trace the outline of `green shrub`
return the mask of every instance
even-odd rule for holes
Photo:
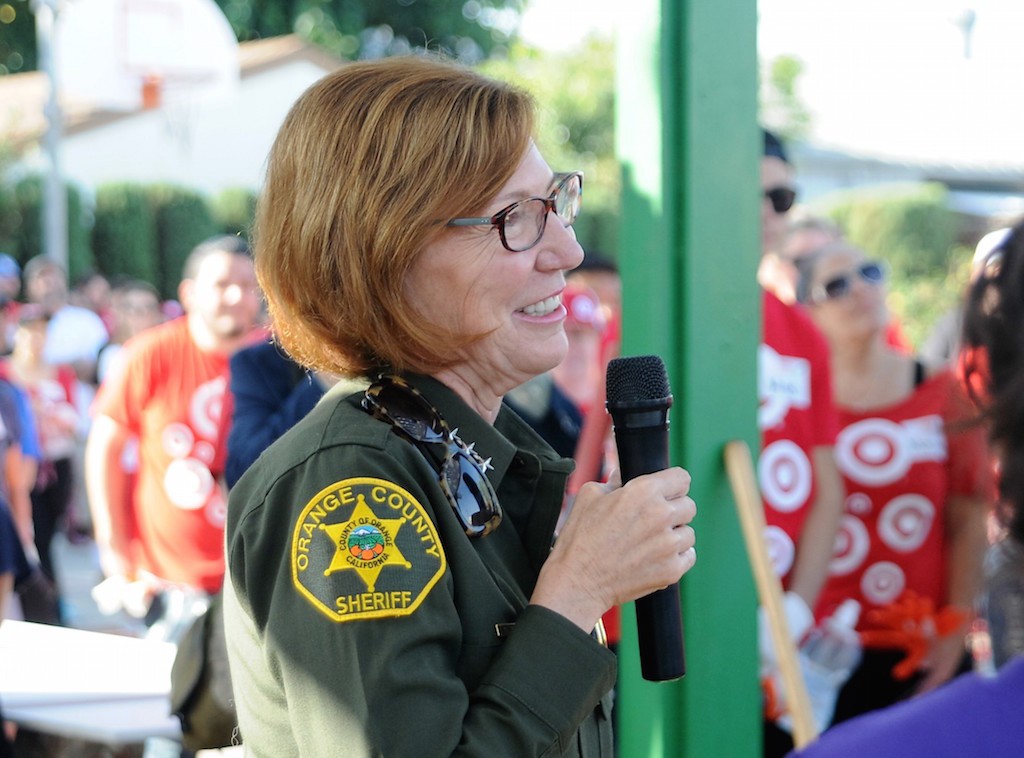
[[[0,250],[17,258],[17,234],[20,223],[20,213],[17,205],[13,187],[0,182]]]
[[[157,279],[156,242],[156,227],[154,215],[144,185],[128,183],[104,184],[97,189],[92,242],[99,270],[110,277],[138,278],[156,285]]]
[[[950,259],[950,253],[957,240],[957,215],[947,207],[947,190],[942,184],[930,183],[917,185],[896,185],[885,188],[844,193],[841,199],[831,204],[829,215],[842,226],[850,240],[870,253],[885,258],[895,271],[909,277],[920,275],[933,276],[946,270]]]
[[[10,187],[0,190],[0,249],[10,254],[23,264],[29,259],[44,252],[43,223],[44,176],[31,175],[23,178]],[[91,221],[85,209],[80,188],[65,182],[65,198],[67,213],[67,265],[72,276],[94,266],[89,235],[89,225]]]
[[[211,236],[217,234],[219,230],[207,199],[203,194],[193,190],[170,185],[151,185],[147,188],[148,198],[155,222],[156,236],[156,278],[152,280],[164,298],[176,297],[184,263],[189,253],[198,243]]]
[[[43,186],[41,176],[28,176],[15,183],[13,190],[15,203],[18,210],[18,223],[15,235],[15,257],[23,265],[29,259],[43,252],[42,208]]]
[[[212,209],[214,218],[221,232],[230,235],[240,234],[248,240],[251,236],[251,228],[254,216],[257,197],[257,193],[251,190],[243,188],[231,188],[222,191],[212,199]]]
[[[91,209],[83,200],[82,193],[72,185],[69,184],[67,198],[68,260],[69,279],[72,283],[81,276],[98,268],[92,248],[92,227],[93,221]]]

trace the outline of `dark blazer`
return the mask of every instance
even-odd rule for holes
[[[232,422],[227,444],[227,457],[225,467],[225,478],[230,489],[256,460],[262,451],[310,411],[325,392],[321,383],[285,354],[281,348],[271,342],[262,342],[237,351],[230,359],[230,387],[233,398]]]

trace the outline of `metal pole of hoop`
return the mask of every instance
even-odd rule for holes
[[[62,113],[58,97],[59,90],[54,51],[54,26],[60,7],[60,0],[32,0],[32,7],[35,17],[39,64],[40,68],[46,75],[49,86],[48,98],[44,109],[47,125],[44,137],[44,151],[47,156],[48,169],[44,182],[42,231],[44,253],[68,270],[68,247],[67,198],[60,166],[60,147],[62,136]]]

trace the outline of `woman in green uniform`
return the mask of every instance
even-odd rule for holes
[[[418,57],[349,64],[315,84],[293,107],[273,146],[255,228],[256,266],[281,343],[303,365],[345,377],[310,414],[265,453],[231,491],[227,531],[226,625],[241,740],[255,756],[611,756],[610,692],[615,679],[615,657],[601,644],[598,619],[610,608],[676,582],[695,562],[689,475],[679,467],[617,484],[583,486],[556,543],[552,539],[572,461],[560,458],[501,401],[507,391],[558,364],[567,350],[561,295],[567,273],[584,257],[572,229],[583,191],[580,173],[554,174],[533,144],[534,105],[524,92],[449,63]]]

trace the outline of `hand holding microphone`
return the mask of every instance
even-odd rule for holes
[[[689,526],[697,510],[689,494],[690,475],[681,468],[667,466],[667,414],[645,398],[632,398],[632,389],[620,395],[623,387],[635,388],[632,363],[626,363],[626,382],[609,395],[620,458],[622,485],[589,483],[579,489],[573,508],[542,571],[532,601],[565,615],[588,632],[609,607],[640,598],[637,603],[643,677],[657,682],[680,677],[685,671],[677,581],[696,563],[694,530]],[[640,379],[641,387],[646,387],[647,379],[647,356]],[[668,388],[662,376],[663,385],[656,382],[653,389]],[[656,399],[671,400],[667,392]],[[609,377],[619,370],[609,366]],[[650,439],[661,434],[665,442]]]
[[[612,417],[622,480],[626,484],[637,477],[666,469],[669,463],[668,411],[673,402],[664,364],[656,355],[614,359],[608,364],[606,400],[608,410]],[[673,584],[636,600],[636,611],[642,673],[645,679],[657,681],[674,679],[685,675],[685,665],[679,588]]]

